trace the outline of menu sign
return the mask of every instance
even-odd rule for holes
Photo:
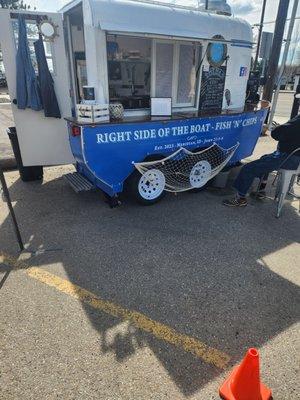
[[[226,74],[226,66],[216,67],[210,66],[208,70],[203,70],[202,75],[200,96],[199,109],[200,112],[211,111],[217,112],[221,112],[222,108],[223,99],[225,82]]]

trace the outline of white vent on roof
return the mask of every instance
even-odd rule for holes
[[[218,14],[231,15],[231,7],[227,4],[227,0],[208,0],[208,10],[217,12]],[[206,0],[198,0],[198,8],[202,10],[205,9],[206,4]]]

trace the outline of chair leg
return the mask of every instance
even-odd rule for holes
[[[296,175],[297,174],[293,175],[290,182],[289,189],[288,193],[291,194],[290,192],[292,192],[296,177]]]
[[[295,173],[292,178],[289,186],[289,190],[288,193],[294,197],[298,199],[300,199],[300,196],[295,194],[294,190],[294,186],[296,183],[297,176]]]
[[[276,213],[277,218],[279,218],[281,213],[281,210],[283,206],[286,195],[289,189],[291,178],[292,176],[287,173],[283,172],[281,175],[281,178],[279,196],[277,194],[278,199],[277,214]]]
[[[276,217],[279,218],[281,213],[282,208],[284,203],[285,198],[285,194],[283,193],[281,193],[278,200],[277,211]]]
[[[277,178],[275,179],[277,179],[277,183],[275,193],[274,200],[278,200],[280,194],[282,190],[283,177],[281,173],[278,172]]]

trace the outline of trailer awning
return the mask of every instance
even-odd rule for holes
[[[222,35],[226,41],[231,41],[238,42],[250,45],[252,41],[252,31],[250,26],[246,21],[236,18],[220,15],[214,13],[202,12],[195,9],[181,8],[176,6],[145,3],[139,1],[125,0],[87,0],[83,2],[85,9],[90,16],[90,21],[84,21],[89,24],[100,28],[105,31],[136,34],[144,34],[192,39],[210,39],[216,35]]]

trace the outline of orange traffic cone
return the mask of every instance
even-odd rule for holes
[[[225,400],[268,400],[272,399],[272,394],[270,389],[265,386],[260,382],[259,369],[259,354],[257,350],[251,347],[247,352],[241,364],[233,370],[230,376],[225,381],[219,390],[220,397]]]

